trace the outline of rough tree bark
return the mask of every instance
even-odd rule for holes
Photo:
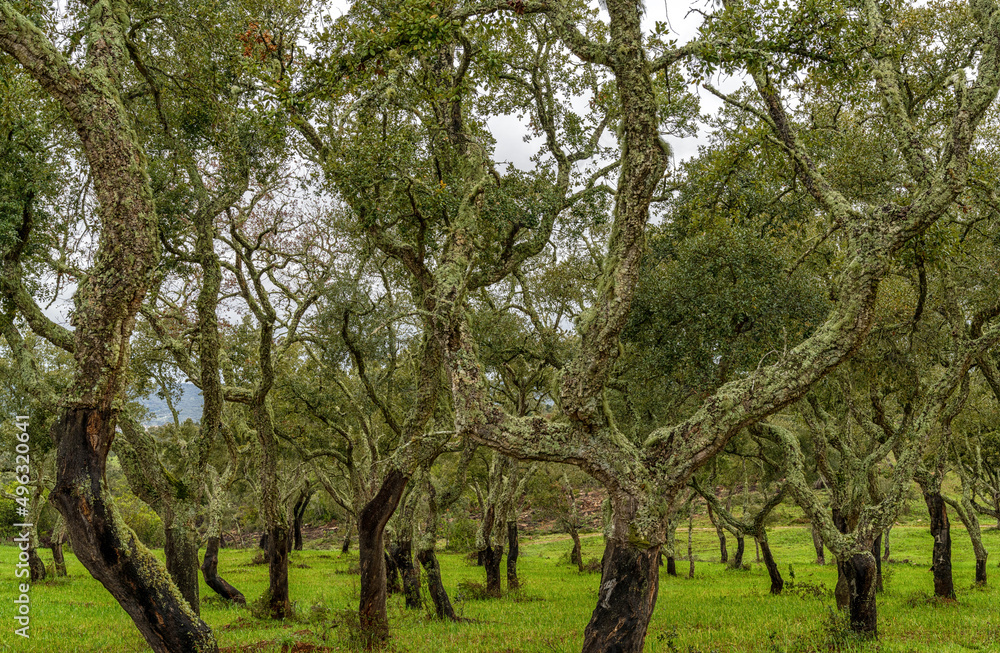
[[[518,530],[518,525],[516,520],[507,521],[507,540],[508,544],[507,561],[507,577],[508,591],[512,591],[518,589],[520,585],[517,573],[517,561],[519,553]]]
[[[811,532],[814,548],[816,552],[816,558],[815,563],[819,565],[825,565],[825,557],[823,541],[819,532],[815,526],[811,526]]]
[[[761,548],[764,564],[768,572],[770,583],[770,593],[774,595],[780,594],[783,590],[784,582],[770,549],[765,530],[761,535],[756,538]]]
[[[388,621],[386,609],[386,560],[384,536],[385,527],[398,504],[409,478],[400,471],[393,469],[386,475],[378,492],[363,508],[358,518],[358,534],[361,574],[361,585],[359,611],[360,623],[365,646],[371,648],[386,640],[388,636]]]
[[[58,447],[56,485],[49,498],[64,517],[77,557],[126,610],[155,652],[217,651],[211,632],[179,595],[163,567],[120,521],[104,479],[107,457],[115,435],[118,407],[124,400],[130,335],[159,255],[157,223],[146,165],[146,158],[120,96],[126,58],[125,34],[128,6],[117,0],[90,0],[81,27],[87,51],[77,66],[66,60],[38,28],[6,2],[0,2],[0,48],[13,58],[63,106],[79,134],[97,195],[98,247],[93,264],[75,294],[74,334],[52,325],[47,330],[61,347],[71,344],[77,365],[74,381],[66,397],[65,408],[52,432]]]
[[[939,490],[924,493],[924,498],[928,508],[930,519],[930,529],[933,539],[932,567],[934,580],[935,596],[950,599],[955,599],[954,586],[952,572],[950,524],[947,513],[946,504]]]

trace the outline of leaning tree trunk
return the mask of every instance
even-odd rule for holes
[[[950,599],[955,598],[952,570],[950,526],[945,502],[940,492],[927,492],[924,496],[930,514],[930,530],[934,539],[932,565],[934,580],[935,596]]]
[[[772,554],[767,537],[766,532],[762,532],[760,536],[756,538],[761,550],[764,564],[768,572],[770,583],[770,593],[774,595],[780,594],[783,590],[784,582],[777,565]]]
[[[850,627],[853,632],[863,637],[877,639],[876,577],[877,571],[874,557],[870,551],[862,553],[856,553],[844,561],[843,566],[846,580],[849,591],[849,617]]]
[[[644,549],[610,540],[605,548],[598,602],[591,619],[585,630],[583,653],[603,653],[611,651],[623,653],[641,653],[649,623],[656,602],[659,576],[658,571],[659,545]]]
[[[412,541],[407,539],[398,542],[392,548],[391,557],[402,579],[403,592],[405,599],[406,608],[419,609],[422,605],[420,594],[420,569],[413,564],[412,555]]]
[[[201,568],[205,583],[220,596],[227,600],[240,605],[246,605],[246,600],[243,594],[218,575],[218,556],[220,545],[220,538],[217,533],[208,537],[204,559]]]
[[[983,544],[980,523],[976,514],[975,508],[972,503],[966,480],[963,477],[963,496],[961,501],[955,501],[945,497],[945,501],[954,509],[965,526],[972,545],[976,562],[975,571],[975,585],[985,586],[987,582],[987,573],[986,569],[988,553]]]
[[[195,614],[200,614],[198,571],[198,541],[190,530],[176,523],[164,529],[165,543],[164,549],[167,571]]]
[[[507,522],[507,538],[508,542],[507,563],[507,575],[508,591],[512,591],[518,589],[520,585],[517,573],[517,561],[519,553],[518,530],[518,525],[515,519]]]
[[[715,516],[710,504],[709,504],[707,509],[709,518],[716,530],[720,548],[720,563],[724,564],[728,563],[729,558],[727,548],[727,544],[725,532],[720,520]]]
[[[155,653],[193,653],[216,652],[218,648],[210,629],[181,597],[163,566],[120,519],[105,481],[107,443],[111,443],[115,419],[110,410],[68,407],[54,429],[59,448],[57,481],[50,497],[63,516],[77,557],[93,576],[107,588],[129,615]]]
[[[440,619],[448,619],[452,621],[459,621],[442,582],[440,567],[433,548],[427,548],[418,552],[417,559],[426,571],[428,590],[435,607],[436,616]]]
[[[378,492],[361,510],[358,520],[358,535],[361,573],[360,586],[359,617],[363,643],[368,648],[372,648],[387,640],[389,632],[386,608],[386,578],[384,533],[387,522],[397,507],[408,479],[400,470],[392,469],[386,476]]]
[[[825,557],[823,541],[819,532],[815,525],[812,525],[811,530],[812,537],[814,548],[816,552],[816,559],[815,563],[819,565],[825,565]]]

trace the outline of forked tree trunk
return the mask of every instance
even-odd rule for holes
[[[764,564],[768,572],[770,583],[770,594],[777,595],[783,591],[784,582],[777,565],[773,557],[765,532],[757,539],[762,553]]]
[[[816,564],[821,565],[825,565],[825,555],[823,542],[818,530],[813,524],[811,531],[813,543],[816,554]]]
[[[420,594],[420,578],[419,567],[414,566],[412,558],[412,544],[410,540],[403,540],[392,547],[392,559],[402,579],[402,585],[406,608],[419,609],[422,605]]]
[[[195,614],[200,614],[199,588],[198,577],[198,544],[194,534],[182,526],[176,524],[165,529],[165,543],[164,550],[167,570],[179,590]]]
[[[225,599],[240,605],[246,605],[246,600],[243,594],[218,575],[218,557],[220,545],[220,537],[216,535],[210,535],[207,541],[205,556],[201,568],[204,579],[209,588]]]
[[[210,629],[180,596],[164,567],[150,551],[139,542],[133,531],[121,522],[108,489],[104,482],[107,447],[113,438],[114,419],[110,411],[90,408],[67,408],[54,429],[59,448],[57,482],[49,498],[63,515],[77,557],[93,576],[105,586],[130,616],[155,653],[216,653],[218,648]]]
[[[452,621],[459,621],[442,582],[441,572],[433,547],[418,552],[417,559],[426,571],[428,590],[434,604],[436,614],[439,619],[448,619]]]
[[[361,510],[358,520],[358,531],[361,574],[360,583],[359,619],[363,642],[366,648],[372,648],[386,641],[389,632],[386,608],[386,577],[384,533],[386,524],[398,505],[408,479],[401,471],[393,469],[386,476],[378,492]]]
[[[874,557],[871,552],[867,552],[854,554],[843,563],[844,572],[849,592],[849,617],[850,627],[853,632],[863,637],[877,639],[876,577],[877,571]]]
[[[303,548],[302,531],[301,533],[305,511],[312,497],[312,493],[302,493],[293,508],[293,518],[294,540],[293,549],[301,551]]]
[[[603,653],[613,651],[619,653],[641,653],[649,623],[656,601],[658,589],[658,568],[659,546],[645,549],[619,544],[610,539],[605,548],[598,602],[591,619],[585,630],[583,653]]]
[[[520,584],[517,573],[517,561],[519,553],[518,532],[518,526],[516,520],[512,520],[507,522],[507,538],[508,542],[507,563],[507,577],[508,591],[512,591],[518,589]]]
[[[952,571],[950,526],[948,518],[946,505],[943,498],[939,492],[927,492],[924,497],[929,511],[931,533],[934,539],[932,565],[934,580],[935,596],[950,599],[955,599]]]
[[[503,553],[503,546],[488,546],[481,551],[482,555],[483,564],[486,574],[486,592],[488,596],[499,598],[502,594],[502,590],[500,569]]]

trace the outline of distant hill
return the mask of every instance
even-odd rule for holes
[[[175,407],[179,413],[179,418],[182,423],[189,418],[197,422],[201,417],[203,400],[201,392],[196,386],[190,383],[181,384],[183,395]],[[153,394],[139,401],[152,415],[144,422],[144,426],[156,426],[171,423],[173,419],[166,402]]]

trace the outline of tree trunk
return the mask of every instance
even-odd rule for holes
[[[813,525],[811,529],[813,543],[816,554],[816,564],[821,565],[825,565],[825,555],[823,542],[818,529]]]
[[[272,526],[269,533],[268,544],[269,571],[268,609],[271,618],[283,620],[292,616],[292,610],[289,596],[288,575],[288,554],[289,532],[286,525],[280,523]]]
[[[312,493],[303,493],[300,496],[293,509],[294,550],[303,550],[303,544],[301,531],[305,511],[312,497]]]
[[[45,565],[38,553],[37,538],[35,535],[35,527],[32,527],[29,537],[27,555],[28,555],[29,575],[31,582],[38,582],[44,580],[46,576],[46,570]]]
[[[582,548],[578,532],[574,528],[570,534],[574,543],[571,553],[571,563],[578,565],[578,571],[583,572],[584,568],[582,557]]]
[[[402,579],[402,585],[406,608],[418,609],[422,606],[420,591],[420,578],[419,567],[413,566],[412,555],[412,544],[410,540],[404,540],[397,543],[392,549],[392,555],[393,561]]]
[[[358,531],[361,577],[359,615],[363,641],[366,648],[373,648],[388,639],[388,622],[386,610],[386,576],[384,534],[386,524],[397,506],[409,478],[395,468],[388,473],[375,497],[364,506],[358,518]]]
[[[882,537],[881,534],[874,541],[872,552],[876,565],[876,592],[880,593],[884,591],[882,572],[881,547]]]
[[[843,565],[849,592],[849,617],[851,630],[858,635],[869,638],[877,638],[876,577],[876,567],[874,557],[869,551],[852,555]]]
[[[766,534],[762,534],[757,540],[762,551],[763,561],[768,573],[770,580],[770,593],[774,595],[780,594],[783,590],[784,582],[770,549]]]
[[[891,527],[886,530],[883,536],[884,552],[882,559],[884,561],[889,561],[890,557],[890,537]]]
[[[693,510],[689,513],[688,536],[688,545],[687,549],[689,565],[689,569],[688,578],[694,578],[695,572],[695,563],[693,553],[693,544],[692,540],[693,530],[693,518],[694,512]]]
[[[934,578],[935,596],[954,600],[955,596],[952,572],[950,526],[948,518],[946,505],[940,492],[927,492],[924,497],[930,514],[930,528],[934,541],[933,548],[932,567]]]
[[[715,527],[720,547],[720,562],[724,564],[728,563],[729,558],[727,548],[727,544],[725,531],[720,521],[714,514],[710,504],[708,506],[708,515],[712,524]]]
[[[165,529],[165,545],[164,550],[167,570],[179,590],[195,614],[200,614],[199,588],[198,577],[198,543],[193,533],[182,526],[176,524]]]
[[[508,591],[518,590],[519,586],[519,581],[517,573],[517,561],[519,553],[518,532],[518,525],[515,519],[507,523],[508,546],[507,561],[507,575]]]
[[[742,569],[743,563],[743,558],[745,550],[745,538],[741,535],[737,535],[737,548],[735,553],[729,564],[731,568],[738,570]]]
[[[676,577],[677,576],[676,567],[676,562],[675,557],[671,555],[672,556],[667,556],[667,562],[666,566],[668,575]]]
[[[103,584],[130,616],[155,653],[214,653],[219,650],[210,629],[180,596],[164,567],[120,519],[104,480],[106,458],[114,427],[114,417],[110,410],[87,408],[67,408],[54,429],[59,448],[57,482],[49,497],[63,517],[77,557],[93,576]]]
[[[389,551],[385,551],[384,555],[386,574],[386,592],[388,596],[402,591],[402,585],[400,581],[399,569],[394,558]]]
[[[649,623],[656,603],[659,576],[657,562],[659,554],[659,546],[643,549],[622,544],[609,540],[605,549],[598,603],[585,630],[583,653],[641,653]]]
[[[452,621],[459,621],[443,585],[440,569],[435,553],[431,547],[418,552],[417,559],[424,568],[427,575],[427,584],[430,595],[435,606],[436,615],[440,619],[448,619]]]
[[[246,600],[243,594],[218,575],[218,556],[220,545],[220,537],[216,535],[208,537],[206,551],[201,568],[204,579],[209,588],[225,599],[240,605],[246,605]]]
[[[842,560],[838,555],[837,559],[838,579],[835,589],[835,597],[837,606],[839,610],[846,610],[850,608],[851,604],[851,591],[848,578],[848,565],[850,564],[848,560]],[[849,529],[847,519],[839,508],[835,507],[832,510],[832,519],[839,532],[843,533],[847,533]]]
[[[345,555],[349,552],[350,548],[353,529],[354,524],[353,521],[348,521],[347,524],[345,537],[342,545],[341,550],[342,555]]]
[[[260,538],[258,546],[262,550],[264,558],[265,563],[270,563],[270,557],[269,534],[266,530]]]
[[[56,531],[53,535],[51,542],[51,547],[54,563],[54,571],[56,577],[64,577],[68,576],[64,557],[63,548],[66,538],[64,526],[61,525],[57,527]]]
[[[500,569],[503,552],[503,546],[488,546],[481,551],[486,575],[486,592],[488,596],[499,598],[502,593]]]

